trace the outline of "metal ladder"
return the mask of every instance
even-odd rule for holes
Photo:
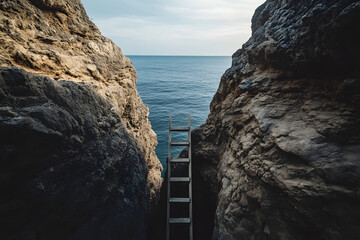
[[[192,207],[192,175],[191,152],[191,115],[188,116],[188,127],[172,127],[172,119],[170,114],[169,119],[169,133],[168,150],[167,169],[168,173],[167,184],[167,218],[166,239],[170,240],[170,224],[189,224],[189,239],[193,240],[193,230]],[[171,182],[188,182],[189,196],[188,198],[177,198],[171,197]],[[170,203],[182,203],[189,204],[189,216],[186,218],[172,218],[170,215]],[[188,177],[171,177],[171,163],[184,163],[188,164]],[[171,146],[188,146],[188,158],[172,158],[171,153]],[[178,131],[188,132],[188,142],[171,142],[171,132]]]

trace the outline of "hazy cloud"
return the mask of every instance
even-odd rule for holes
[[[90,18],[95,22],[104,35],[112,39],[117,45],[121,47],[124,53],[128,55],[134,54],[167,55],[230,55],[234,52],[250,37],[251,31],[251,18],[257,6],[264,2],[264,0],[154,0],[151,1],[141,0],[124,1],[122,0],[102,0],[101,2],[93,0],[82,0]]]

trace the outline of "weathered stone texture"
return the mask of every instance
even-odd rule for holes
[[[86,84],[66,80],[56,81],[48,77],[31,74],[21,69],[15,67],[0,69],[0,154],[1,158],[0,183],[1,239],[118,239],[122,237],[129,239],[146,239],[146,228],[149,209],[150,192],[148,188],[146,178],[148,171],[143,153],[132,136],[125,129],[119,116],[112,110],[112,106]]]
[[[234,54],[232,67],[225,72],[211,105],[211,112],[205,124],[193,132],[194,181],[202,184],[205,194],[216,196],[217,201],[209,205],[207,211],[215,211],[215,225],[211,239],[357,239],[360,233],[360,75],[359,47],[360,33],[360,1],[305,1],[292,0],[282,1],[268,0],[256,10],[252,22],[253,37]],[[194,199],[194,211],[200,218],[193,221],[202,222],[200,210],[205,201]]]
[[[161,175],[162,167],[155,153],[155,148],[157,144],[156,135],[151,128],[148,118],[149,111],[147,106],[142,101],[136,90],[136,83],[137,79],[136,72],[129,59],[124,56],[119,48],[110,40],[104,37],[97,28],[89,19],[82,5],[80,0],[63,0],[59,1],[47,0],[5,0],[0,2],[0,67],[8,67],[15,66],[20,67],[32,73],[49,76],[57,80],[64,79],[79,82],[84,82],[105,99],[113,105],[113,110],[119,115],[126,129],[133,135],[140,147],[144,152],[149,170],[148,179],[152,199],[156,199],[162,182]]]
[[[102,36],[99,30],[88,18],[80,0],[1,0],[0,5],[0,211],[0,239],[145,239],[150,208],[157,200],[162,181],[161,175],[162,167],[155,153],[157,141],[148,119],[149,109],[142,101],[136,89],[136,72],[130,61],[112,41]]]

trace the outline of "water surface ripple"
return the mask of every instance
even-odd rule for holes
[[[192,129],[196,128],[206,121],[207,116],[209,113],[209,105],[218,87],[222,74],[231,66],[231,57],[219,57],[183,56],[128,56],[134,65],[138,76],[137,89],[144,103],[148,105],[150,112],[149,118],[153,129],[157,135],[158,143],[156,152],[165,170],[168,147],[168,117],[171,113],[173,120],[173,125],[180,126],[187,126],[187,115],[191,113],[192,121]],[[179,147],[173,150],[173,156],[177,156],[183,148]],[[185,139],[181,134],[176,134],[176,140]]]

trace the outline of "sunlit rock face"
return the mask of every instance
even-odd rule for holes
[[[136,72],[130,61],[112,41],[102,36],[99,30],[89,19],[79,0],[63,0],[59,1],[41,0],[5,0],[0,2],[0,109],[1,208],[4,212],[1,219],[2,227],[6,237],[30,236],[30,239],[63,239],[68,237],[78,239],[87,231],[90,238],[117,239],[122,234],[130,239],[142,239],[145,235],[146,219],[149,209],[156,201],[162,181],[161,176],[162,167],[154,151],[157,144],[156,135],[151,128],[148,118],[149,112],[136,90]]]
[[[300,1],[296,0],[278,1],[267,1],[256,10],[252,20],[252,37],[234,54],[231,68],[226,71],[211,104],[211,112],[205,124],[193,131],[194,187],[198,192],[194,197],[195,226],[209,220],[201,217],[204,213],[213,212],[215,228],[206,230],[215,239],[357,239],[360,233],[360,67],[359,55],[360,29],[360,1]]]

